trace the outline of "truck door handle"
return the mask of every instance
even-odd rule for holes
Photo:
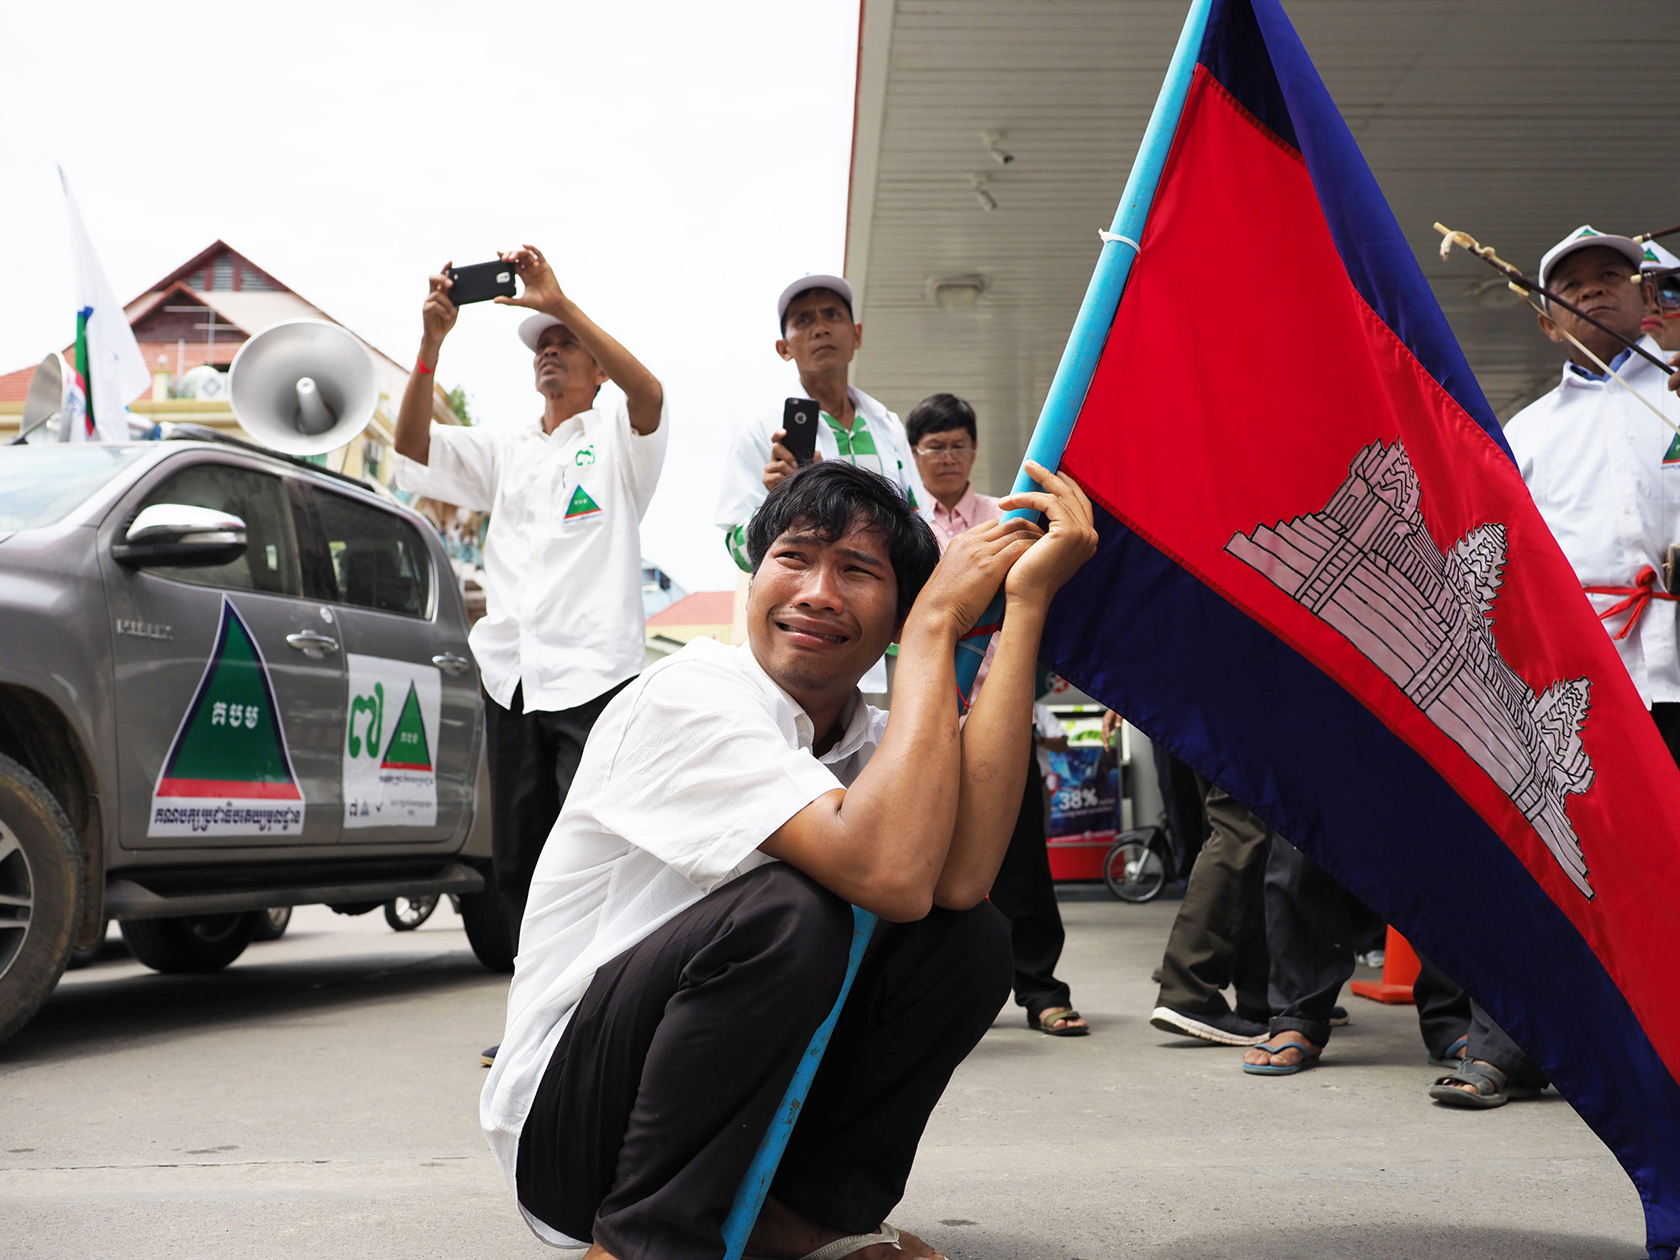
[[[303,631],[289,634],[285,637],[288,644],[313,659],[320,659],[326,655],[339,652],[339,643],[332,637],[311,631]]]
[[[470,666],[471,662],[466,658],[453,653],[441,653],[431,657],[432,663],[441,670],[453,676],[458,676],[467,670]]]

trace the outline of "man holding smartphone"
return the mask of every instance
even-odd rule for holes
[[[523,280],[523,295],[493,299],[537,312],[520,324],[519,337],[533,353],[535,388],[544,401],[541,416],[520,425],[445,426],[430,422],[433,376],[443,341],[458,319],[449,266],[430,278],[419,357],[405,391],[396,424],[397,480],[404,489],[491,514],[484,546],[487,610],[469,638],[484,686],[494,834],[493,881],[508,915],[510,971],[533,870],[571,785],[590,730],[609,700],[640,671],[645,660],[639,524],[657,485],[668,442],[661,381],[567,297],[540,251],[529,245],[499,256]],[[597,397],[609,380],[624,396]]]
[[[783,360],[796,364],[802,390],[819,408],[813,459],[840,459],[882,475],[899,488],[913,508],[922,509],[927,501],[901,420],[876,399],[849,385],[849,368],[862,339],[862,326],[854,320],[853,291],[846,279],[815,273],[788,284],[777,301],[781,334],[774,347]],[[714,522],[724,531],[731,556],[743,571],[751,571],[746,544],[747,526],[771,488],[793,473],[801,462],[784,443],[793,400],[779,401],[744,418],[737,426],[728,451]],[[887,680],[883,657],[860,684],[867,695],[886,692]]]

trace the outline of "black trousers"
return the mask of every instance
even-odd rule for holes
[[[1281,836],[1273,832],[1264,877],[1265,922],[1270,958],[1268,994],[1272,1012],[1270,1032],[1298,1031],[1319,1046],[1327,1043],[1331,1033],[1330,1014],[1341,988],[1352,976],[1354,965],[1352,898],[1330,876]]]
[[[1069,987],[1053,975],[1066,939],[1055,893],[1046,844],[1044,784],[1034,755],[1029,764],[1022,802],[1013,833],[990,894],[991,903],[1009,920],[1014,967],[1013,987],[1016,1001],[1034,1019],[1045,1009],[1069,1006],[1071,1000]]]
[[[790,866],[775,862],[724,885],[597,972],[555,1050],[521,1135],[517,1175],[519,1201],[534,1215],[574,1238],[596,1241],[621,1260],[717,1260],[725,1251],[720,1230],[740,1184],[811,1036],[833,1005],[844,974],[853,931],[851,907]],[[811,1221],[854,1233],[875,1229],[900,1199],[926,1122],[955,1069],[990,1025],[1007,996],[1010,972],[1009,930],[1003,915],[984,902],[962,913],[936,909],[915,924],[879,924],[772,1185],[771,1195]]]
[[[509,916],[513,940],[516,944],[536,863],[568,793],[590,731],[608,702],[631,680],[625,682],[573,709],[523,712],[522,688],[517,686],[508,709],[486,696],[485,704],[493,829],[492,864],[495,886]]]
[[[1157,1004],[1186,1014],[1219,1016],[1231,1010],[1221,990],[1233,987],[1239,1016],[1259,1023],[1269,1019],[1268,960],[1263,884],[1267,858],[1269,828],[1216,785],[1206,785],[1204,806],[1209,832],[1192,867],[1183,902],[1171,929],[1162,965],[1162,981]]]
[[[1429,958],[1419,952],[1420,970],[1413,987],[1421,1034],[1430,1056],[1439,1059],[1446,1059],[1448,1050],[1458,1039],[1469,1035],[1472,1021],[1472,1004],[1464,990]]]

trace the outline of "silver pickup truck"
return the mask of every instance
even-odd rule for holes
[[[224,968],[243,951],[265,909],[318,902],[356,913],[400,896],[456,894],[474,952],[491,969],[512,970],[508,924],[487,885],[490,851],[482,704],[462,600],[438,538],[422,519],[350,478],[227,439],[0,447],[0,1040],[22,1027],[56,986],[72,950],[94,943],[114,918],[140,961],[165,972]]]

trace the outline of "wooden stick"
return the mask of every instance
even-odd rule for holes
[[[1449,229],[1437,221],[1433,226],[1443,237],[1441,253],[1443,259],[1449,256],[1452,245],[1456,245],[1484,261],[1502,274],[1523,294],[1538,293],[1549,303],[1555,303],[1587,322],[1671,376],[1677,369],[1643,348],[1637,342],[1612,329],[1580,308],[1526,277],[1521,271],[1498,256],[1491,247],[1484,246],[1466,233]],[[1637,281],[1641,278],[1636,271],[1633,279]]]
[[[1637,243],[1641,243],[1680,233],[1680,225],[1658,231],[1643,234],[1630,238]]]

